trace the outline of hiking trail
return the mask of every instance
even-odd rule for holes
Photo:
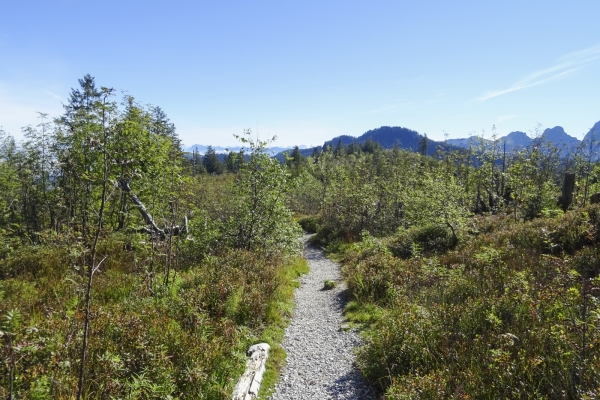
[[[309,264],[310,272],[300,278],[300,287],[295,290],[295,310],[289,326],[285,331],[285,336],[282,345],[287,354],[287,364],[281,372],[281,379],[270,398],[271,400],[312,399],[348,399],[375,400],[376,396],[354,365],[354,349],[360,345],[360,338],[355,330],[342,330],[343,318],[342,312],[347,300],[345,283],[341,282],[340,265],[326,258],[321,250],[308,243],[309,236],[304,236],[305,245],[304,256]],[[329,290],[324,289],[325,279],[338,282],[337,287]]]

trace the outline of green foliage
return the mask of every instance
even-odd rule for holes
[[[183,158],[175,128],[160,108],[140,105],[129,95],[119,105],[111,99],[112,88],[97,89],[93,77],[87,75],[72,92],[64,115],[49,124],[42,113],[40,125],[27,128],[26,140],[22,145],[0,132],[0,359],[0,398],[71,398],[77,393],[84,325],[90,322],[82,390],[83,398],[227,398],[245,364],[245,351],[260,339],[273,345],[273,361],[266,379],[272,385],[285,357],[279,345],[290,313],[296,278],[306,270],[306,263],[297,260],[301,232],[284,200],[292,183],[285,169],[264,153],[264,144],[247,139],[251,152],[248,165],[243,154],[232,159],[235,176],[198,174],[194,167],[186,178],[184,166],[191,164]],[[145,205],[147,214],[142,218],[132,201],[133,194]],[[177,227],[185,217],[190,218],[189,233]],[[166,234],[154,234],[148,214]],[[129,183],[133,193],[120,190],[122,180]],[[89,319],[84,310],[89,303]]]
[[[285,195],[290,183],[289,176],[279,162],[265,153],[267,142],[256,141],[252,139],[250,130],[247,130],[244,137],[238,137],[241,141],[249,146],[249,161],[240,167],[232,192],[236,202],[233,214],[226,222],[225,240],[232,246],[269,255],[286,255],[293,254],[298,248],[300,228],[293,219],[291,211],[285,204]]]
[[[506,185],[510,190],[511,204],[515,217],[519,211],[525,220],[530,220],[540,215],[543,210],[549,210],[558,209],[558,199],[560,195],[559,185],[563,178],[557,176],[560,165],[560,151],[550,143],[546,143],[536,138],[534,147],[516,153],[506,171]]]
[[[202,160],[205,169],[207,173],[212,174],[220,174],[224,172],[224,167],[212,146],[209,146]]]
[[[125,237],[118,234],[100,243],[100,253],[108,252],[112,255],[94,279],[92,311],[94,317],[86,374],[85,398],[227,398],[245,364],[245,353],[248,347],[258,341],[268,341],[275,349],[277,362],[268,367],[272,386],[285,357],[278,345],[282,340],[284,328],[291,313],[295,280],[308,269],[305,261],[294,259],[287,261],[238,249],[231,249],[180,270],[168,289],[161,285],[163,274],[157,271],[154,278],[140,267],[153,259],[155,263],[165,262],[166,255],[153,254],[152,248],[141,248],[143,240],[133,241],[136,251],[128,250],[123,246]],[[37,271],[36,275],[21,275],[16,278],[0,280],[1,303],[0,308],[2,339],[11,338],[19,349],[15,371],[15,393],[25,398],[69,398],[76,388],[76,369],[79,352],[77,329],[84,315],[77,309],[82,300],[83,278],[74,268],[57,269],[64,261],[57,258],[46,258],[46,267]],[[0,395],[7,396],[8,363],[1,363],[0,368]],[[3,361],[9,358],[6,345],[2,353]]]
[[[85,398],[227,398],[244,365],[247,346],[263,340],[273,347],[263,388],[271,389],[286,355],[279,345],[292,308],[293,290],[307,266],[299,257],[301,227],[316,234],[313,240],[338,254],[353,299],[345,312],[351,322],[364,329],[365,341],[357,359],[362,372],[392,398],[594,398],[600,378],[598,321],[600,209],[596,206],[579,208],[600,185],[592,147],[570,160],[561,160],[559,150],[537,138],[532,147],[506,155],[496,139],[463,151],[441,151],[431,158],[424,140],[419,153],[384,149],[371,139],[360,145],[329,144],[306,159],[296,147],[283,166],[266,154],[266,143],[253,139],[249,130],[240,139],[248,148],[238,154],[229,153],[223,166],[212,150],[202,162],[195,152],[189,162],[182,155],[175,127],[160,108],[140,105],[131,95],[114,102],[111,89],[97,86],[88,74],[71,93],[64,115],[51,122],[41,112],[38,125],[26,127],[22,144],[0,130],[0,398],[71,398],[78,388],[84,320],[90,323],[83,392]],[[577,172],[575,204],[565,213],[556,205],[564,171]],[[125,180],[148,213],[142,218],[130,195],[119,188]],[[186,217],[190,230],[171,235]],[[149,227],[149,213],[154,219],[160,233]]]
[[[523,224],[511,220],[511,216],[493,217],[493,227],[486,227],[486,219],[480,219],[476,228],[478,235],[464,240],[454,251],[436,250],[436,257],[428,257],[425,252],[404,261],[390,255],[388,239],[380,240],[368,236],[345,252],[343,272],[357,301],[349,305],[348,317],[370,321],[364,314],[372,315],[372,320],[365,325],[365,344],[358,353],[358,365],[367,378],[384,389],[387,398],[519,398],[531,396],[538,398],[584,398],[597,390],[596,383],[600,377],[600,365],[597,359],[600,327],[597,319],[600,254],[597,249],[598,206],[581,211],[573,211],[554,219],[539,219]]]
[[[434,225],[430,224],[428,225],[412,227],[408,229],[399,229],[397,233],[389,238],[387,245],[394,256],[402,258],[409,258],[419,256],[421,252],[445,252],[455,247],[457,243],[457,239],[453,235],[449,228],[442,225]]]
[[[317,218],[313,216],[306,216],[298,218],[298,223],[304,231],[304,232],[309,233],[315,233],[317,232],[319,223]]]
[[[324,282],[323,289],[326,290],[330,290],[335,288],[336,286],[337,288],[337,282],[335,281],[329,280],[325,280]]]

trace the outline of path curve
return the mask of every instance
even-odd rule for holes
[[[376,398],[371,389],[354,366],[354,349],[361,343],[358,334],[354,331],[341,331],[343,320],[342,311],[347,301],[346,296],[345,285],[340,284],[333,290],[323,290],[325,280],[340,281],[340,265],[326,258],[321,251],[308,243],[309,236],[305,236],[305,250],[304,255],[309,264],[310,272],[301,278],[301,287],[295,290],[296,305],[293,317],[285,333],[283,347],[287,353],[287,364],[281,372],[281,380],[276,386],[271,400],[349,399],[372,400]]]

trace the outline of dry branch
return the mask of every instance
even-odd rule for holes
[[[139,198],[133,192],[129,184],[129,181],[124,179],[118,179],[119,188],[129,195],[130,199],[136,206],[142,217],[147,225],[151,227],[144,227],[139,231],[157,235],[162,238],[164,238],[168,235],[176,236],[187,232],[187,217],[184,217],[184,222],[183,226],[176,225],[171,228],[166,226],[164,229],[159,228],[153,218]]]

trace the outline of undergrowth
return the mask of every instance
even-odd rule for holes
[[[135,399],[156,398],[205,399],[228,398],[246,363],[246,350],[253,344],[267,341],[272,347],[263,387],[269,390],[277,379],[286,355],[279,345],[292,310],[293,292],[298,276],[307,272],[306,262],[300,258],[265,258],[254,253],[230,249],[205,258],[196,264],[180,265],[171,275],[169,284],[165,285],[164,269],[158,266],[165,262],[164,254],[150,251],[142,237],[131,238],[116,234],[104,238],[100,246],[102,257],[109,256],[95,277],[92,295],[92,328],[86,374],[85,399],[121,398]],[[54,243],[46,243],[35,247],[17,248],[0,261],[0,338],[3,344],[0,355],[4,361],[0,366],[0,398],[6,398],[12,371],[15,398],[48,399],[70,399],[77,388],[78,357],[81,346],[83,313],[80,306],[83,299],[83,252],[75,246],[68,251]]]
[[[447,239],[423,240],[420,232],[399,232],[394,236],[380,239],[365,235],[354,245],[342,247],[343,271],[354,299],[347,307],[346,314],[349,319],[363,328],[364,344],[358,352],[357,364],[366,378],[385,392],[385,397],[391,399],[572,398],[597,398],[600,393],[600,249],[598,245],[600,230],[600,209],[596,205],[557,216],[550,216],[523,223],[502,215],[474,218],[461,234],[461,242],[449,245]],[[444,232],[437,232],[437,236],[446,237]]]

